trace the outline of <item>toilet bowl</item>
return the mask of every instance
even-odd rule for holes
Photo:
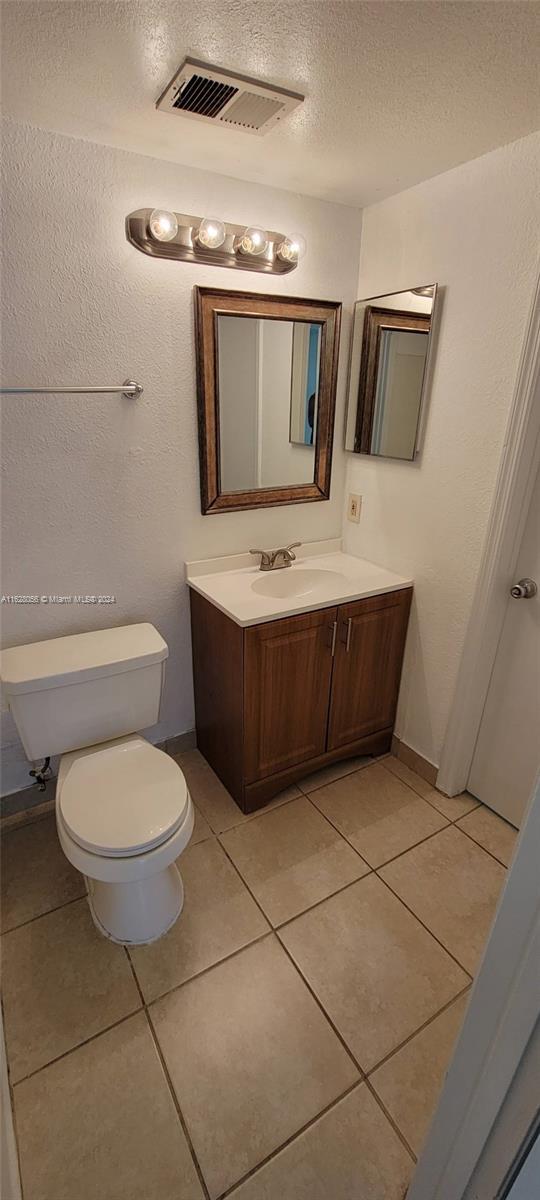
[[[96,927],[111,940],[125,944],[142,944],[159,938],[177,920],[183,906],[183,886],[176,862],[190,839],[194,822],[193,806],[182,771],[171,757],[148,742],[137,730],[150,728],[159,718],[168,646],[152,624],[142,623],[86,632],[10,648],[0,654],[3,690],[29,761],[61,754],[56,796],[56,820],[59,839],[66,857],[87,879],[89,904]]]
[[[112,940],[124,944],[144,944],[158,939],[174,924],[183,907],[183,885],[176,861],[191,837],[194,821],[193,804],[181,769],[169,755],[153,746],[140,735],[130,735],[65,754],[61,759],[56,794],[56,820],[59,839],[66,858],[87,878],[88,900],[93,919],[100,932]]]

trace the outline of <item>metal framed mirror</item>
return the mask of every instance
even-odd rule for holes
[[[340,303],[198,287],[194,288],[201,493],[201,506],[203,514],[329,499],[341,307]]]
[[[357,453],[412,461],[419,452],[424,421],[431,355],[437,284],[422,287],[357,302],[355,309],[350,359],[348,409],[345,448]]]

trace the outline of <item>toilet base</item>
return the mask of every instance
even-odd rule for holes
[[[176,864],[172,864],[162,871],[139,880],[120,883],[105,882],[87,877],[88,901],[94,923],[101,934],[116,943],[127,945],[138,945],[150,943],[160,938],[173,926],[183,908],[184,892],[182,880]]]

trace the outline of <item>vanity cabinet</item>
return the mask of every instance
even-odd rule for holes
[[[409,587],[377,596],[242,628],[196,591],[190,590],[197,739],[198,747],[244,812],[254,811],[288,785],[323,766],[348,756],[384,753],[390,749],[412,591]]]

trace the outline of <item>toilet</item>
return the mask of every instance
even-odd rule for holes
[[[100,933],[121,944],[144,944],[160,938],[175,922],[183,907],[183,885],[176,861],[189,842],[194,824],[193,806],[182,770],[168,754],[149,743],[138,731],[158,722],[168,646],[152,624],[143,623],[53,639],[5,650],[0,657],[3,689],[28,758],[32,761],[61,754],[56,793],[56,820],[59,840],[66,858],[86,877],[91,914]]]

